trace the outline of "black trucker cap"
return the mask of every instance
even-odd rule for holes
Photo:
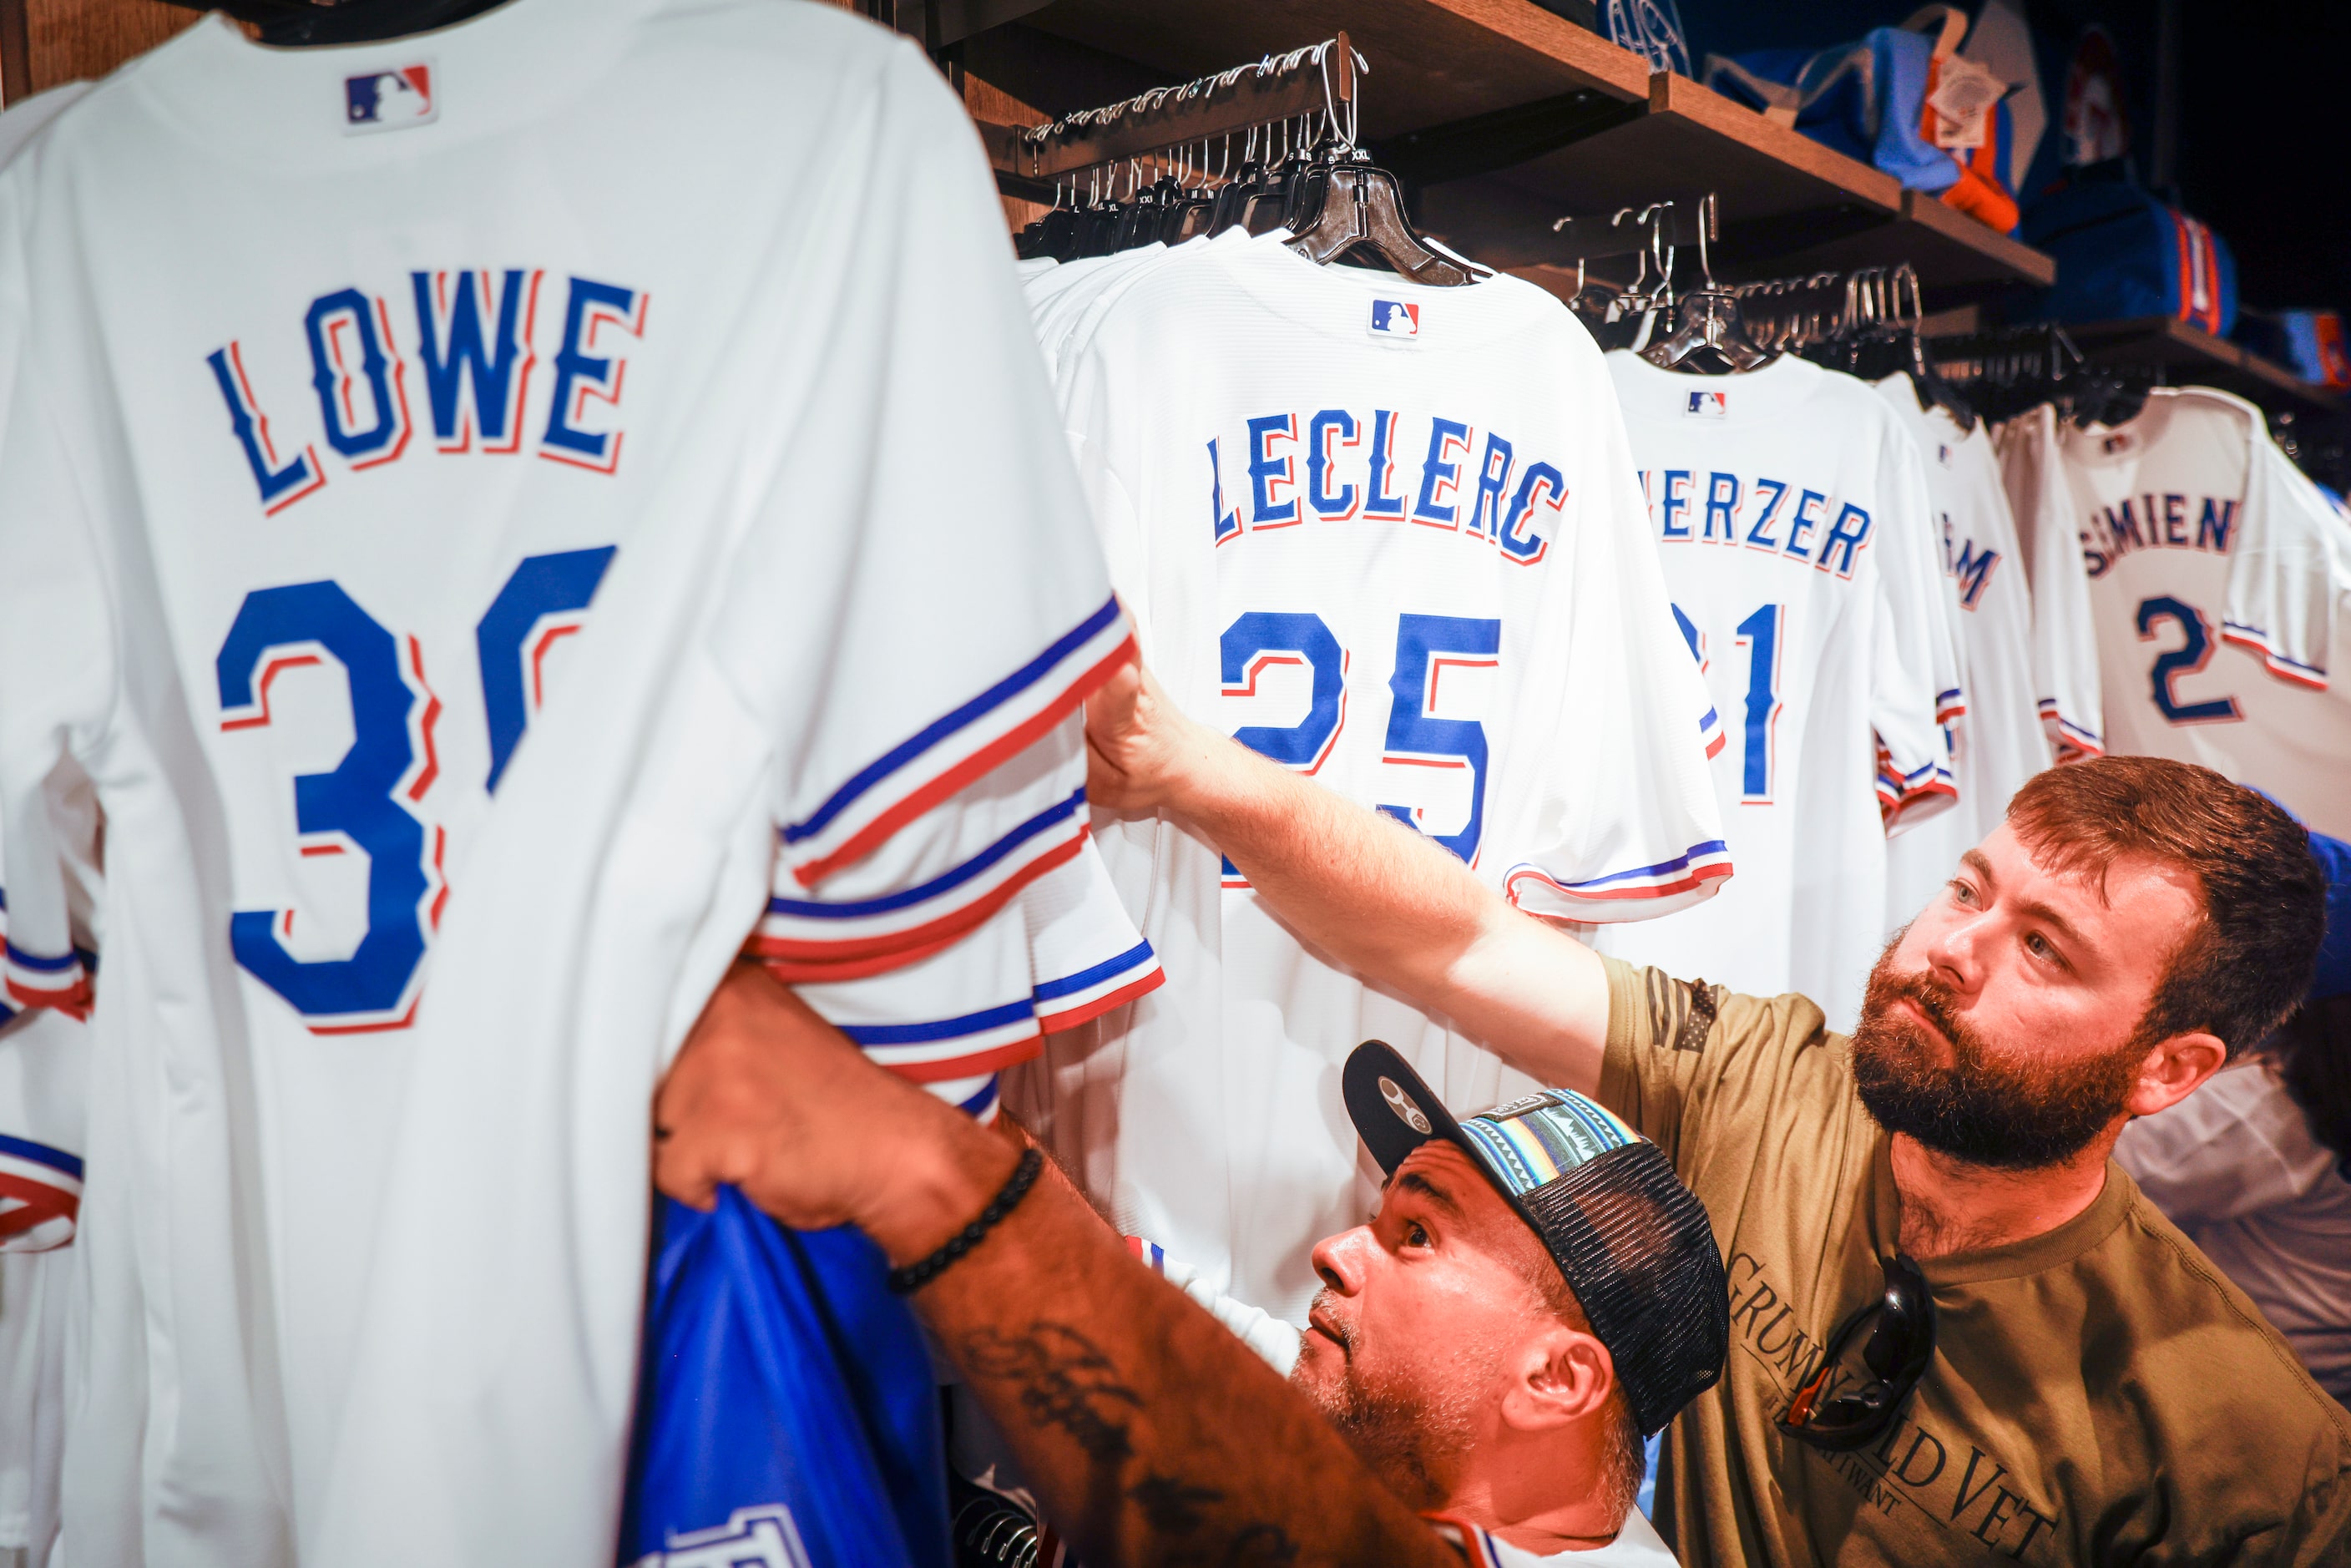
[[[1653,1434],[1722,1374],[1728,1345],[1728,1281],[1704,1206],[1679,1180],[1663,1152],[1599,1104],[1570,1091],[1549,1090],[1458,1121],[1392,1047],[1369,1040],[1352,1051],[1342,1078],[1345,1103],[1360,1136],[1385,1173],[1392,1174],[1416,1146],[1444,1137],[1463,1149],[1541,1240],[1611,1357],[1642,1435]]]

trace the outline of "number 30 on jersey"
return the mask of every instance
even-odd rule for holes
[[[442,776],[434,737],[442,705],[425,681],[423,650],[415,637],[395,637],[335,581],[323,580],[248,592],[214,661],[224,733],[270,728],[272,685],[287,669],[333,664],[344,672],[351,743],[332,769],[292,778],[295,826],[300,857],[363,854],[367,862],[364,933],[346,957],[298,957],[289,946],[294,909],[237,910],[229,922],[232,950],[240,967],[287,1002],[317,1034],[341,1034],[403,1028],[413,1019],[431,929],[436,927],[447,894],[441,876],[446,834],[417,813],[419,805]],[[577,631],[615,550],[603,547],[526,558],[494,598],[475,630],[491,765],[482,788],[493,790],[541,700],[546,651],[559,639]]]

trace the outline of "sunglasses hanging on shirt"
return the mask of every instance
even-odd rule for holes
[[[1881,1261],[1884,1284],[1880,1297],[1848,1318],[1832,1338],[1816,1372],[1797,1392],[1786,1414],[1775,1423],[1782,1432],[1816,1448],[1833,1452],[1853,1451],[1874,1442],[1889,1427],[1932,1362],[1936,1334],[1936,1311],[1931,1287],[1917,1263],[1899,1253]]]

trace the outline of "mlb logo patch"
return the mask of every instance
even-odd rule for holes
[[[1685,412],[1687,417],[1720,418],[1727,416],[1727,393],[1722,392],[1692,391],[1687,392]]]
[[[423,62],[392,69],[352,75],[345,78],[346,100],[345,132],[359,133],[402,129],[432,122],[438,118],[432,64]]]
[[[1376,298],[1372,301],[1369,330],[1373,335],[1392,338],[1409,339],[1417,338],[1420,326],[1419,306],[1416,303]]]

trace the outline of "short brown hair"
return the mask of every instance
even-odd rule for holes
[[[2211,1032],[2232,1054],[2264,1039],[2290,1013],[2309,986],[2325,923],[2325,880],[2303,828],[2272,800],[2205,768],[2167,759],[2135,756],[2104,758],[2045,770],[2026,782],[2010,803],[2006,821],[2035,861],[2049,870],[2096,880],[2103,892],[2105,873],[2116,861],[2137,856],[2186,870],[2200,890],[2204,917],[2186,934],[2158,983],[2137,1032],[2150,1042],[2193,1031]]]

